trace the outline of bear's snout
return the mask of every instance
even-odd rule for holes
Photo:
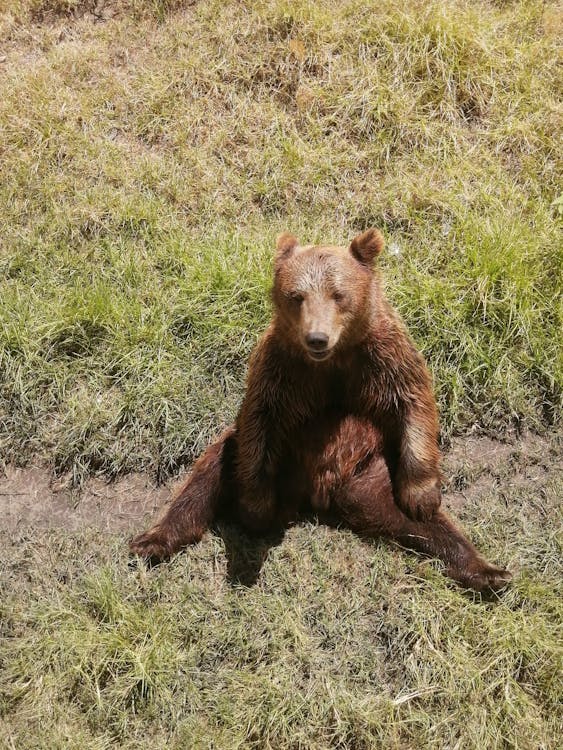
[[[329,348],[329,343],[330,339],[329,335],[321,331],[316,331],[305,334],[305,341],[307,353],[310,358],[316,361],[321,361],[327,359],[332,353],[332,348]]]
[[[328,345],[329,339],[329,335],[323,332],[316,331],[307,334],[305,338],[308,347],[316,352],[320,352],[326,349]]]

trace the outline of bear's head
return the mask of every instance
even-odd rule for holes
[[[384,241],[379,230],[371,229],[354,238],[348,247],[301,245],[291,233],[284,233],[277,240],[273,296],[278,324],[287,338],[316,363],[328,360],[335,352],[355,343],[365,335],[372,313],[374,285],[376,281],[372,262],[383,249]]]

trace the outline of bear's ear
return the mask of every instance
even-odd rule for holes
[[[289,256],[298,245],[298,239],[292,234],[288,232],[285,232],[278,236],[276,246],[276,258],[279,259]]]
[[[353,256],[362,263],[366,265],[371,265],[376,257],[380,254],[384,247],[384,238],[378,229],[370,229],[355,237],[352,241],[350,246],[350,250]]]

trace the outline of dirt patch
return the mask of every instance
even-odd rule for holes
[[[555,475],[563,477],[563,437],[560,433],[542,436],[527,432],[523,435],[509,435],[503,441],[484,436],[472,435],[456,438],[452,443],[450,450],[445,454],[443,462],[443,472],[446,483],[444,504],[455,512],[460,510],[469,502],[474,502],[487,493],[494,492],[509,497],[514,491],[524,486],[537,488],[539,498],[543,486],[547,480]]]
[[[42,528],[60,528],[75,531],[89,527],[101,531],[133,531],[141,526],[145,518],[154,514],[165,502],[169,495],[168,486],[155,487],[143,474],[132,474],[116,482],[108,483],[98,479],[90,479],[80,491],[58,490],[49,471],[40,467],[31,467],[23,469],[8,467],[0,482],[0,511],[5,531],[12,534],[29,527]]]
[[[9,467],[0,479],[0,513],[3,519],[4,531],[11,535],[30,527],[43,529],[58,528],[74,531],[89,528],[101,531],[133,531],[141,529],[144,523],[160,509],[169,498],[171,485],[157,487],[143,474],[133,474],[109,484],[100,479],[89,479],[81,490],[59,489],[47,469],[35,466],[23,469]],[[561,450],[561,436],[541,436],[529,434],[519,437],[511,436],[505,441],[496,440],[483,436],[472,435],[455,439],[449,452],[445,454],[443,466],[446,483],[444,505],[455,513],[461,511],[468,502],[473,502],[490,492],[509,494],[524,484],[535,486],[540,499],[543,484],[556,473],[563,477],[563,454]]]

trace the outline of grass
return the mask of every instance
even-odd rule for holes
[[[509,505],[492,490],[464,508],[465,522],[472,518],[474,536],[487,555],[523,566],[512,589],[493,602],[459,591],[430,564],[381,544],[367,544],[348,532],[307,525],[291,529],[281,544],[270,549],[256,586],[244,587],[229,579],[229,565],[242,555],[249,564],[255,546],[228,528],[158,569],[128,569],[123,540],[86,529],[73,537],[58,530],[20,537],[9,552],[3,544],[0,558],[5,571],[0,609],[3,637],[0,709],[4,718],[4,734],[17,748],[134,748],[148,741],[153,748],[423,748],[555,748],[561,730],[561,539],[557,532],[546,532],[546,519],[560,520],[561,476],[544,479],[541,512],[534,504],[538,483],[512,491]]]
[[[556,434],[561,424],[563,353],[559,51],[562,11],[551,2],[366,2],[117,0],[4,0],[0,16],[0,464],[40,461],[78,487],[92,473],[111,478],[139,469],[162,481],[188,465],[220,427],[232,420],[241,399],[247,355],[271,315],[268,295],[275,234],[288,228],[307,241],[345,242],[369,225],[382,227],[389,247],[381,263],[389,292],[433,370],[445,441],[469,428],[504,435],[510,428]],[[555,748],[561,732],[560,691],[560,472],[503,495],[514,466],[464,512],[464,522],[485,553],[520,570],[513,589],[498,601],[482,602],[449,586],[432,566],[381,545],[366,545],[347,533],[306,526],[292,530],[270,553],[255,587],[228,584],[229,547],[217,536],[158,570],[127,572],[123,536],[53,531],[2,539],[0,746],[28,748],[192,747],[197,748]]]
[[[379,3],[375,13],[359,2],[329,3],[98,3],[104,22],[91,15],[92,3],[75,0],[9,2],[2,23],[6,54],[0,70],[3,179],[0,188],[0,291],[3,303],[0,315],[0,443],[5,462],[24,462],[39,455],[78,484],[91,472],[113,476],[132,470],[147,470],[162,479],[189,463],[218,428],[231,419],[241,398],[247,354],[269,317],[270,262],[275,235],[287,227],[309,240],[345,242],[370,224],[382,227],[392,250],[382,262],[390,293],[432,366],[445,438],[473,424],[496,432],[514,424],[542,428],[560,418],[563,379],[561,278],[562,262],[559,205],[556,7],[543,3]]]

